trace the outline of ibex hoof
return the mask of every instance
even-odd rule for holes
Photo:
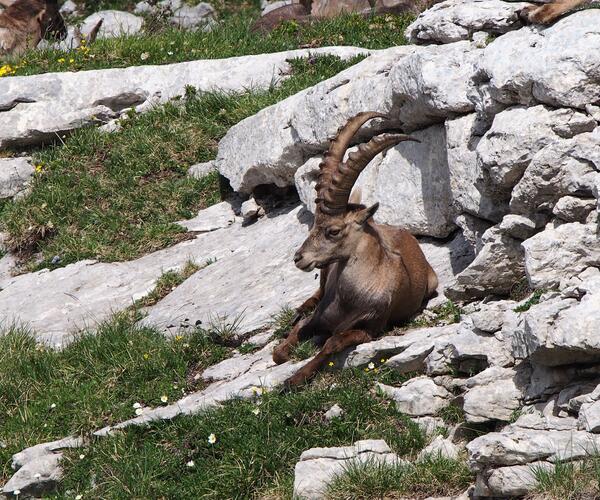
[[[272,358],[274,362],[278,365],[282,364],[288,361],[290,356],[287,350],[277,349],[276,348],[273,352]]]

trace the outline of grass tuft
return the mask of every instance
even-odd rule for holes
[[[539,304],[541,297],[546,291],[545,289],[536,289],[531,295],[529,299],[522,304],[514,308],[514,312],[525,312],[529,310],[533,306]]]
[[[600,455],[594,454],[577,463],[560,461],[555,462],[550,470],[540,467],[532,467],[532,472],[536,480],[537,484],[535,493],[530,496],[531,500],[584,500],[600,498]]]

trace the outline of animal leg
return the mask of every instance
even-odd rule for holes
[[[326,341],[323,348],[310,362],[305,365],[294,375],[285,382],[286,387],[292,387],[297,386],[303,383],[314,375],[331,355],[338,353],[349,347],[364,343],[370,342],[373,338],[367,331],[356,329],[354,330],[349,330],[335,334]]]
[[[524,9],[519,12],[519,17],[524,24],[550,24],[567,12],[579,6],[590,2],[592,0],[558,0],[541,6],[533,5]]]
[[[289,360],[291,348],[299,343],[301,332],[304,336],[303,328],[305,330],[309,322],[310,318],[305,318],[296,324],[289,334],[273,351],[273,361],[277,364],[281,364]]]

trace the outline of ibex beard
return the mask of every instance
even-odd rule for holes
[[[404,134],[386,133],[376,136],[353,152],[343,161],[344,155],[354,135],[370,119],[387,117],[376,112],[363,112],[353,117],[339,130],[321,164],[317,192],[314,224],[307,238],[295,255],[294,262],[299,269],[309,272],[317,268],[321,270],[319,290],[298,308],[298,317],[314,309],[311,314],[297,322],[288,336],[273,352],[273,360],[279,364],[289,360],[291,348],[299,342],[314,337],[325,340],[319,353],[286,381],[286,387],[296,386],[307,380],[333,355],[349,347],[370,341],[385,330],[412,317],[435,292],[438,284],[437,276],[427,261],[415,237],[398,227],[375,223],[372,218],[378,208],[378,203],[367,208],[351,195],[352,189],[360,173],[377,154],[403,141],[416,140]]]
[[[42,39],[53,40],[64,40],[67,35],[67,27],[60,13],[57,0],[18,0],[10,4],[0,0],[0,4],[8,6],[5,10],[0,12],[0,56],[19,56],[28,50],[36,47]]]

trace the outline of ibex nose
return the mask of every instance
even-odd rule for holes
[[[294,263],[298,263],[302,258],[302,254],[298,251],[297,251],[294,256]]]

